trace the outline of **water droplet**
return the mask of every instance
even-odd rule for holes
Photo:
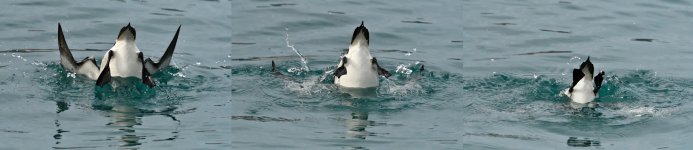
[[[298,72],[302,70],[299,68],[291,67],[293,68],[289,68],[287,71],[291,73]]]
[[[72,73],[68,72],[66,77],[72,78],[76,78],[76,73]]]
[[[409,65],[411,64],[404,65],[406,64],[399,64],[401,65],[397,66],[397,68],[395,72],[396,72],[408,75],[412,73],[413,71],[407,67],[411,66]]]

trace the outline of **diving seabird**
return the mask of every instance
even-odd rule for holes
[[[75,61],[67,44],[60,24],[58,24],[58,40],[61,62],[62,66],[66,69],[77,74],[83,75],[92,80],[97,80],[96,85],[102,86],[111,81],[111,77],[136,77],[143,80],[141,81],[152,88],[156,85],[150,76],[168,66],[174,51],[181,26],[179,26],[174,36],[165,52],[158,62],[154,62],[150,58],[144,59],[143,54],[137,47],[135,42],[136,36],[136,30],[129,24],[121,29],[119,34],[116,39],[114,46],[107,51],[98,67],[93,57],[88,57],[79,62]]]
[[[573,81],[569,89],[565,90],[564,94],[571,98],[572,102],[581,104],[585,104],[593,101],[597,96],[600,88],[603,81],[605,72],[601,70],[593,79],[594,67],[590,60],[589,56],[586,61],[581,64],[579,69],[573,69]]]
[[[364,88],[377,87],[379,84],[379,75],[385,76],[386,78],[391,75],[388,71],[380,67],[376,58],[371,56],[369,49],[369,32],[363,23],[355,29],[352,38],[347,54],[342,57],[337,69],[334,72],[335,79],[334,83],[343,87],[352,88]]]

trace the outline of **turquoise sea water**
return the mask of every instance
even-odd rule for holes
[[[692,73],[693,52],[690,48],[693,2],[684,0],[582,1],[495,0],[383,1],[230,1],[207,0],[191,1],[100,0],[96,1],[4,1],[0,3],[0,94],[0,149],[689,149],[693,131]],[[147,57],[160,58],[178,26],[183,25],[171,66],[153,76],[159,85],[151,90],[134,79],[117,79],[118,86],[97,88],[94,81],[66,72],[59,63],[57,47],[57,22],[62,24],[69,45],[77,60],[93,55],[99,61],[122,27],[130,22],[138,31],[138,45]],[[393,76],[380,79],[380,87],[366,90],[343,90],[333,85],[332,71],[347,48],[354,29],[362,20],[369,29],[371,52]],[[559,94],[571,81],[571,71],[589,56],[597,70],[607,71],[596,109],[572,109],[568,98]],[[272,73],[270,65],[272,61],[276,61],[278,73]]]
[[[229,1],[189,1],[172,3],[168,1],[76,1],[2,1],[0,32],[0,71],[0,129],[0,149],[166,149],[174,148],[183,149],[197,148],[206,149],[224,149],[230,146],[230,77],[229,62],[230,46]],[[59,21],[62,25],[68,44],[77,60],[91,55],[100,60],[107,49],[111,47],[121,27],[131,23],[137,30],[137,45],[147,57],[153,57],[156,61],[162,55],[179,25],[182,27],[172,62],[172,66],[153,76],[159,86],[150,89],[133,79],[127,79],[117,87],[96,88],[95,82],[68,72],[60,66],[57,39],[57,25]]]
[[[462,147],[460,106],[458,101],[462,94],[462,39],[460,2],[454,1],[425,2],[421,1],[234,1],[232,7],[232,81],[233,108],[232,113],[232,148],[237,149],[458,149]],[[381,78],[380,87],[366,91],[343,91],[333,85],[334,79],[331,74],[338,62],[340,56],[348,47],[353,31],[362,21],[369,30],[371,52],[381,65],[393,74],[389,79]],[[282,75],[271,74],[271,60],[276,62]],[[294,49],[304,57],[307,63],[303,62]],[[425,71],[419,71],[420,65],[425,65]]]
[[[465,149],[688,149],[692,146],[689,139],[693,136],[693,102],[693,82],[691,64],[693,57],[690,45],[693,8],[690,1],[665,0],[659,1],[541,1],[465,0],[463,9],[464,45],[464,77],[462,107],[464,119],[463,136]],[[572,78],[572,69],[577,67],[590,55],[596,70],[605,70],[607,77],[597,100],[600,106],[593,111],[574,110],[568,105],[569,98],[558,94],[570,85]]]

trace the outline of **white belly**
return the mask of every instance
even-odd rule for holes
[[[134,77],[141,78],[142,74],[142,65],[138,59],[137,53],[129,52],[117,51],[113,51],[114,53],[113,57],[110,60],[110,73],[112,77]],[[107,53],[101,63],[101,68],[105,67],[105,61],[107,57]]]
[[[345,87],[352,88],[362,88],[377,87],[379,84],[379,77],[375,67],[371,62],[370,57],[347,57],[347,61],[346,66],[347,74],[343,75],[339,78],[335,77],[335,84]]]
[[[573,89],[573,93],[567,93],[569,91],[566,91],[566,93],[571,99],[574,102],[582,104],[588,103],[593,101],[596,97],[593,91],[594,89],[592,80],[587,79],[583,77],[576,85]]]

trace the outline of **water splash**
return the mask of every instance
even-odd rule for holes
[[[289,68],[287,71],[291,73],[299,73],[305,68],[299,68],[291,67],[293,68]]]
[[[567,67],[568,68],[574,68],[579,66],[573,66],[572,64],[576,62],[577,60],[577,63],[582,63],[579,61],[583,58],[576,56],[575,56],[571,58],[565,63]],[[572,69],[569,69],[567,70],[561,71],[561,75],[564,76],[568,75],[572,75]]]
[[[415,63],[413,64],[409,63],[405,64],[399,64],[396,69],[395,72],[407,75],[407,76],[411,74],[413,71],[414,70],[410,69],[412,66],[416,66],[416,65],[420,64],[420,61],[415,61]],[[411,56],[415,53],[417,52],[417,48],[414,48],[406,53],[405,52],[405,56]]]
[[[577,56],[572,57],[570,60],[567,60],[569,61],[565,63],[569,66],[571,66],[571,63],[573,63],[575,59],[576,60],[580,60],[583,59]],[[580,63],[579,61],[577,62]]]
[[[76,73],[67,72],[67,73],[66,77],[73,78],[73,79],[76,78]]]
[[[303,70],[307,71],[311,71],[310,70],[307,64],[308,62],[306,58],[300,53],[298,49],[296,49],[294,45],[290,44],[288,31],[288,27],[286,27],[285,30],[285,38],[286,46],[292,49],[300,58],[302,62],[302,64]]]
[[[493,113],[500,120],[539,120],[543,123],[555,123],[560,124],[570,122],[580,122],[584,119],[599,120],[603,125],[616,126],[631,125],[636,123],[647,122],[651,118],[667,118],[691,113],[684,108],[691,105],[685,98],[690,96],[691,92],[685,90],[687,80],[654,77],[653,72],[635,72],[626,72],[622,79],[616,78],[620,75],[606,78],[609,82],[604,83],[598,99],[599,107],[595,110],[599,115],[586,115],[581,111],[576,111],[567,104],[570,99],[560,94],[569,84],[548,76],[540,75],[535,78],[528,78],[521,75],[503,74],[503,73],[477,79],[466,80],[464,87],[467,98],[474,101],[473,106],[478,110],[483,110],[485,116]],[[486,116],[478,119],[488,119]],[[478,98],[483,97],[483,101]],[[471,113],[476,113],[474,109]]]
[[[404,74],[409,75],[413,72],[413,70],[408,68],[412,65],[410,64],[401,64],[399,65],[398,65],[396,70],[395,72]]]

